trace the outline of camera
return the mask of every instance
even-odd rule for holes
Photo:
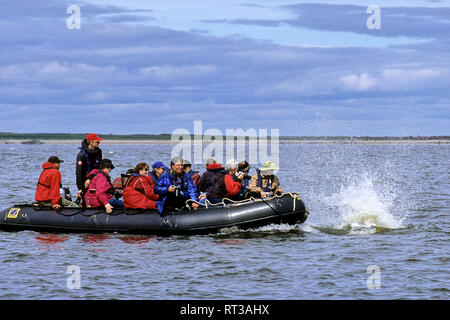
[[[71,201],[72,199],[70,191],[71,190],[67,187],[61,187],[60,190],[60,196],[66,199],[67,200]]]
[[[179,186],[173,186],[176,198],[177,197],[179,197],[181,192],[181,187]]]

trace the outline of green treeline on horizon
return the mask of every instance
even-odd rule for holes
[[[365,136],[279,136],[280,140],[348,140],[356,139],[363,140],[449,140],[450,136],[405,136],[401,137],[389,136],[381,136],[377,137]],[[0,132],[0,140],[7,140],[9,139],[22,140],[84,140],[88,133],[22,133]],[[167,133],[159,134],[126,134],[122,135],[118,134],[103,134],[99,133],[98,135],[103,139],[108,140],[171,140],[172,135]],[[195,135],[191,135],[191,138],[194,139]],[[270,139],[270,135],[266,138]]]

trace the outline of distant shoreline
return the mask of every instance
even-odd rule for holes
[[[353,145],[427,145],[431,144],[433,145],[450,144],[450,139],[400,139],[366,139],[368,138],[360,139],[357,138],[349,139],[285,139],[279,138],[279,144],[295,144],[318,145],[332,145],[336,144]],[[25,139],[0,139],[0,144],[4,144],[47,145],[79,145],[82,140],[58,139],[33,140]],[[155,139],[149,140],[109,140],[105,138],[101,143],[103,145],[175,145],[181,142],[163,139],[159,140]],[[270,144],[270,138],[267,143]]]

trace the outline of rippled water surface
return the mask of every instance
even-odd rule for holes
[[[311,213],[304,225],[275,225],[248,231],[230,229],[215,235],[181,237],[177,236],[163,237],[114,234],[47,234],[30,231],[12,232],[0,231],[0,299],[382,299],[448,299],[450,290],[449,225],[450,197],[450,145],[309,145],[281,144],[280,149],[280,170],[278,174],[285,191],[299,192]],[[75,161],[78,145],[0,145],[0,208],[33,200],[41,164],[54,153],[66,161],[62,165],[63,183],[75,194]],[[169,161],[172,146],[163,145],[141,146],[104,144],[104,156],[112,159],[116,167],[111,176],[115,177],[142,160],[151,163],[157,160]],[[74,269],[79,271],[79,290],[74,283]]]

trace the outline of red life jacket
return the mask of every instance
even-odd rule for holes
[[[39,202],[51,201],[53,206],[59,204],[60,200],[60,190],[62,178],[60,172],[55,165],[49,162],[45,162],[42,166],[43,170],[38,180],[35,196],[35,200]]]
[[[100,207],[107,205],[109,200],[113,198],[114,193],[114,189],[112,184],[110,180],[110,176],[101,170],[94,169],[88,174],[88,178],[92,179],[87,191],[85,195],[85,201],[88,206],[93,208]]]
[[[243,185],[236,179],[234,175],[232,177],[227,171],[222,171],[218,174],[220,175],[212,188],[207,193],[207,199],[222,199],[226,197],[229,198],[237,195],[240,191]]]
[[[136,176],[132,175],[129,179],[123,193],[123,199],[125,208],[142,209],[156,209],[156,202],[160,197],[156,194],[155,194],[153,190],[154,186],[153,180],[151,176]]]

